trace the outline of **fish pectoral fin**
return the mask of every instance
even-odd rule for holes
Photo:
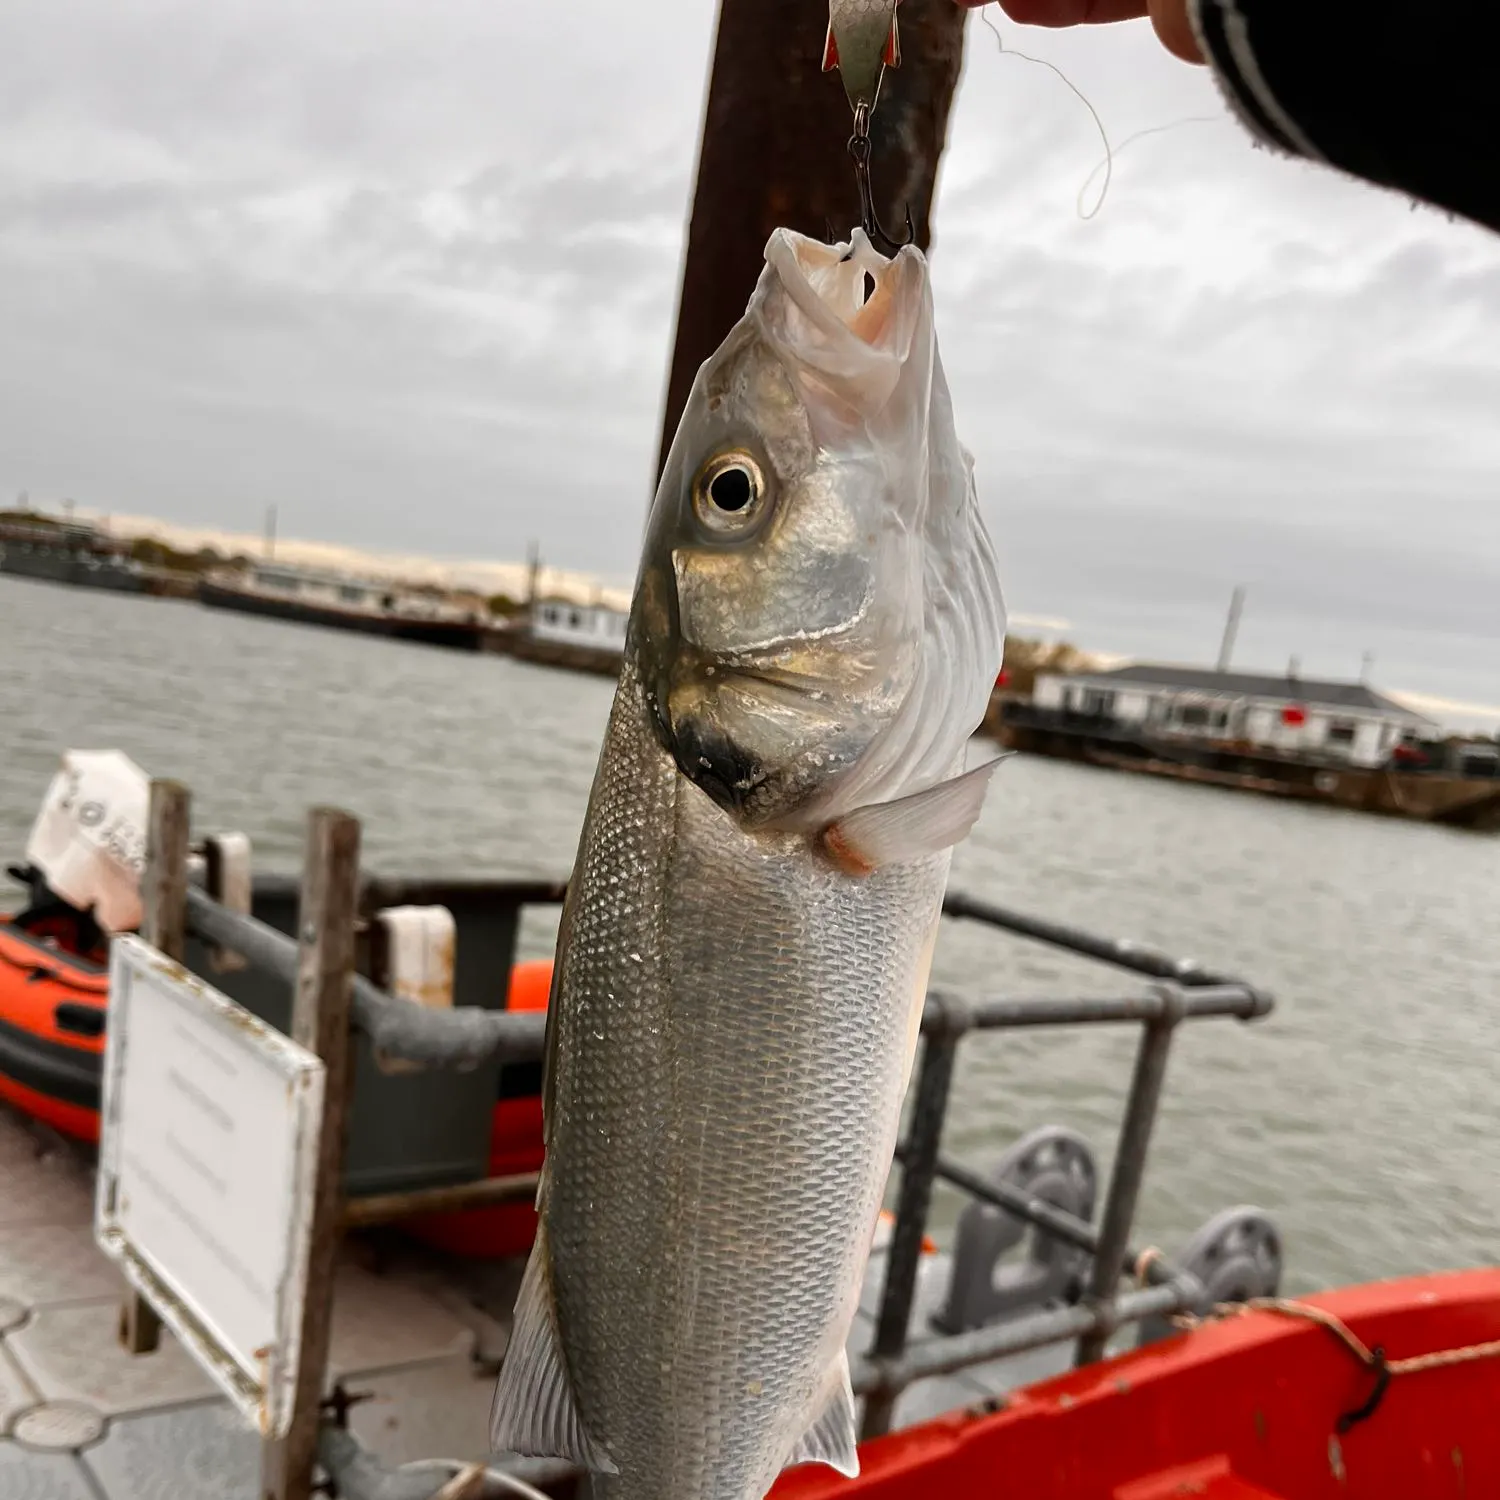
[[[849,1478],[857,1477],[860,1470],[858,1454],[854,1402],[847,1353],[841,1351],[829,1399],[817,1418],[795,1446],[785,1467],[809,1463],[824,1463]]]
[[[544,1225],[539,1225],[516,1305],[513,1330],[499,1376],[490,1416],[490,1444],[493,1452],[511,1452],[530,1457],[558,1457],[597,1472],[612,1474],[619,1472],[605,1449],[588,1437],[579,1415],[568,1370],[560,1345],[550,1283],[549,1259]]]
[[[820,839],[825,852],[848,874],[866,875],[883,866],[921,858],[954,846],[969,834],[980,813],[992,772],[1007,755],[1001,755],[974,769],[913,794],[892,801],[855,808],[825,829]]]

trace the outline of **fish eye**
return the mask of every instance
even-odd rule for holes
[[[709,530],[723,534],[743,531],[753,525],[762,508],[766,493],[764,475],[756,459],[740,449],[714,455],[700,470],[693,484],[693,506],[699,520]]]

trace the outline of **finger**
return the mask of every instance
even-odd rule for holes
[[[1107,23],[1144,17],[1148,12],[1148,0],[1001,0],[1002,8],[1016,23],[1052,27],[1065,27],[1089,23]],[[972,4],[975,0],[959,0],[963,4]]]
[[[1150,15],[1159,38],[1164,46],[1177,57],[1189,62],[1200,63],[1204,61],[1187,14],[1186,0],[1150,0]]]

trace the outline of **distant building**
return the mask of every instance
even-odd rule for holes
[[[628,613],[601,603],[583,604],[556,598],[544,598],[532,602],[530,617],[530,632],[537,640],[563,645],[578,646],[623,653],[628,620]]]
[[[1362,684],[1189,667],[1137,663],[1111,670],[1074,675],[1039,674],[1032,699],[1035,708],[1064,715],[1081,729],[1087,721],[1116,733],[1136,729],[1153,737],[1237,745],[1365,767],[1385,765],[1399,744],[1429,738],[1439,731],[1435,722]]]

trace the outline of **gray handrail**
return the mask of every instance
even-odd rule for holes
[[[369,1039],[378,1055],[432,1067],[473,1068],[496,1053],[507,1061],[533,1060],[541,1055],[546,1021],[542,1013],[489,1010],[476,1007],[430,1009],[400,1001],[358,974],[354,979],[353,1023]],[[921,1023],[925,1032],[950,1027],[960,1015],[963,1029],[1063,1025],[1090,1022],[1140,1022],[1158,1019],[1171,1004],[1181,1017],[1233,1016],[1248,1020],[1267,1014],[1273,1005],[1269,996],[1244,983],[1213,978],[1198,970],[1201,986],[1172,992],[1163,986],[1135,996],[995,999],[968,1005],[950,998],[929,998]],[[297,944],[293,938],[249,915],[225,909],[199,888],[188,888],[186,925],[199,938],[240,954],[257,967],[289,984],[296,982]]]
[[[436,1067],[473,1068],[496,1053],[508,1061],[535,1059],[541,1055],[546,1018],[541,1013],[497,1011],[468,1006],[445,1010],[430,1009],[396,999],[362,976],[355,975],[352,1011],[353,1025],[369,1039],[377,1055]],[[294,939],[251,916],[226,910],[200,889],[188,889],[187,926],[192,933],[223,948],[242,954],[251,964],[291,985],[296,981],[298,947]]]

